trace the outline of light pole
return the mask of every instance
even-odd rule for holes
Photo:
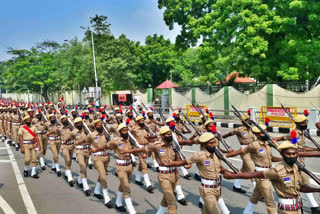
[[[100,97],[98,95],[98,81],[96,69],[95,53],[94,49],[94,45],[93,32],[91,28],[91,25],[88,29],[87,27],[88,31],[89,29],[91,33],[91,40],[92,44],[93,56],[94,69],[95,75],[95,82],[96,88],[95,86],[96,98]],[[85,29],[84,27],[80,26],[80,28]]]

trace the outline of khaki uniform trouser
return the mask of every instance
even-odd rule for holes
[[[88,164],[89,156],[90,158],[89,150],[76,150],[76,155],[80,169],[81,178],[87,178],[87,171],[86,171]]]
[[[301,209],[294,211],[287,211],[279,209],[278,210],[278,214],[302,214],[302,213]]]
[[[65,162],[65,170],[70,170],[71,166],[73,153],[74,149],[74,145],[73,144],[71,145],[62,145],[61,150],[62,148],[62,152]]]
[[[176,214],[177,212],[177,208],[176,201],[174,193],[176,184],[176,178],[175,173],[166,174],[162,174],[158,173],[158,180],[163,193],[163,197],[160,203],[160,205],[164,207],[168,207],[168,214]]]
[[[32,163],[32,167],[36,167],[37,165],[37,155],[36,151],[33,146],[32,144],[23,144],[24,152],[25,152],[24,155],[25,166],[29,166],[30,164],[30,160]]]
[[[95,166],[97,170],[99,175],[98,179],[98,183],[99,181],[101,185],[101,190],[108,188],[107,185],[107,179],[106,172],[108,165],[110,161],[110,155],[106,156],[94,156],[93,154],[93,161]]]
[[[59,153],[61,145],[61,141],[60,140],[54,141],[49,140],[51,150],[53,154],[53,159],[55,163],[58,163],[59,159]]]
[[[19,138],[18,134],[19,128],[21,126],[12,126],[12,140],[17,144],[19,144]]]
[[[215,188],[206,188],[202,186],[199,187],[200,194],[204,201],[204,206],[202,212],[202,214],[221,214],[221,212],[220,208],[218,204],[218,201],[221,196],[221,186],[219,186]]]
[[[11,139],[11,135],[12,135],[11,131],[12,131],[10,128],[10,122],[9,125],[6,121],[6,124],[7,128],[5,130],[7,139]]]
[[[130,198],[130,191],[129,180],[132,174],[133,169],[131,164],[127,166],[116,166],[116,168],[119,180],[120,180],[120,184],[118,190],[119,192],[123,192],[123,197],[126,198]]]
[[[147,158],[142,158],[140,154],[138,157],[139,158],[139,162],[138,171],[141,171],[143,175],[144,174],[147,174],[148,172],[147,164],[146,159]]]
[[[274,200],[274,195],[273,197],[270,181],[269,179],[255,179],[256,183],[256,185],[252,195],[250,199],[250,202],[254,204],[257,204],[259,200],[263,197],[265,201],[265,204],[267,208],[267,213],[269,214],[273,214],[277,212],[276,206]]]
[[[40,158],[42,158],[46,155],[47,147],[48,139],[45,135],[39,134],[38,133],[38,137],[41,145],[41,148],[39,152],[40,156]]]
[[[242,167],[240,171],[243,172],[254,172],[254,163],[252,162],[251,155],[250,153],[248,153],[244,154],[240,155],[240,156],[242,160]]]
[[[3,123],[1,121],[1,129],[0,129],[2,137],[5,136],[5,131]]]

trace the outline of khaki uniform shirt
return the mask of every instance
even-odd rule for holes
[[[183,125],[180,119],[179,121],[175,120],[175,121],[175,126],[178,130],[182,132],[184,126]]]
[[[272,150],[271,148],[266,141],[263,141],[257,140],[255,141],[242,149],[242,150],[244,154],[249,153],[251,154],[251,158],[255,165],[257,166],[264,167],[268,167],[272,166]]]
[[[131,159],[131,157],[130,153],[123,153],[121,150],[122,148],[127,149],[132,149],[136,147],[133,147],[129,141],[129,138],[125,139],[121,137],[116,137],[108,143],[108,148],[112,149],[114,152],[117,159],[127,160]]]
[[[151,119],[153,120],[147,119],[146,118],[145,122],[149,127],[151,131],[155,133],[159,131],[158,127],[157,129],[157,124],[155,122],[156,119]]]
[[[87,141],[87,136],[84,131],[84,128],[83,128],[80,130],[78,130],[77,128],[73,130],[70,135],[70,139],[73,140],[75,145],[87,145],[91,143]]]
[[[139,126],[135,126],[135,127],[130,130],[130,131],[136,139],[140,145],[146,145],[148,144],[148,140],[144,137],[148,137],[149,135],[147,131],[143,128],[142,128]]]
[[[161,162],[166,163],[170,163],[177,160],[181,160],[180,159],[178,155],[174,150],[171,144],[166,145],[165,142],[161,141],[157,141],[153,144],[150,144],[145,147],[145,149],[147,153],[152,152],[154,152],[155,156],[155,158],[159,164]]]
[[[12,123],[20,123],[20,119],[18,113],[17,114],[13,114],[11,115],[11,119]]]
[[[300,187],[302,183],[302,180],[301,173],[296,165],[290,166],[283,161],[279,163],[274,167],[268,170],[263,172],[264,173],[264,177],[270,179],[277,194],[279,198],[291,198],[291,197],[299,195]]]
[[[219,179],[221,175],[221,173],[220,175],[222,164],[221,166],[221,161],[214,153],[212,154],[207,151],[208,150],[204,150],[193,154],[192,156],[187,158],[186,160],[188,164],[196,163],[197,166],[199,170],[200,176],[206,179]]]
[[[39,119],[36,118],[32,119],[32,124],[36,127],[38,131],[43,131],[47,129],[46,125],[45,124],[42,120],[37,120]]]
[[[18,132],[19,137],[21,134],[23,138],[23,140],[34,140],[34,138],[27,130],[22,127],[24,126],[21,126]],[[35,134],[36,136],[37,134],[37,130],[35,126],[32,126],[28,128]]]
[[[231,131],[232,136],[233,135],[237,135],[237,137],[241,145],[247,145],[253,142],[254,140],[254,135],[251,129],[249,127],[249,129],[244,126],[241,126]]]
[[[60,135],[58,129],[59,128],[56,124],[52,125],[49,119],[49,122],[45,123],[46,129],[47,129],[49,134],[48,136],[53,137],[59,136]]]
[[[59,136],[60,136],[62,141],[69,141],[71,139],[72,131],[67,125],[67,127],[61,126],[59,127],[58,128]]]
[[[95,131],[90,135],[88,136],[88,140],[92,145],[93,148],[97,149],[107,145],[108,141],[107,141],[103,132],[100,134],[99,132]],[[106,149],[105,151],[107,151]]]
[[[120,134],[117,129],[118,129],[118,123],[113,123],[115,124],[112,124],[109,130],[110,130],[110,131],[114,136],[115,137],[120,137]]]

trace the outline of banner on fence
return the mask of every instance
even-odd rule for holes
[[[268,106],[262,106],[261,108],[259,120],[259,123],[265,123],[265,118],[269,118],[270,120],[269,125],[270,127],[289,128],[294,128],[294,122],[292,121],[291,120],[289,116],[282,107]],[[288,111],[288,112],[294,116],[298,115],[297,114],[297,107],[285,107]]]

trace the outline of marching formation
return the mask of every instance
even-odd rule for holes
[[[235,179],[233,186],[233,191],[240,194],[247,193],[241,186],[242,179],[251,179],[254,189],[249,201],[243,212],[247,214],[252,214],[256,205],[259,201],[264,201],[267,214],[298,214],[303,213],[301,196],[304,192],[312,213],[320,213],[320,208],[313,196],[313,192],[320,192],[320,188],[314,188],[310,186],[310,178],[320,185],[320,179],[305,167],[305,157],[320,157],[320,146],[310,135],[307,130],[307,117],[303,115],[298,115],[294,117],[287,112],[296,125],[296,129],[286,136],[272,138],[267,131],[268,120],[265,125],[261,125],[250,119],[250,115],[241,113],[233,106],[234,112],[241,122],[241,126],[223,135],[217,130],[213,114],[208,109],[204,110],[198,106],[193,107],[199,112],[202,124],[199,128],[192,123],[188,117],[182,117],[181,108],[177,110],[172,109],[173,113],[166,119],[159,109],[160,118],[155,118],[153,107],[137,109],[131,106],[111,106],[93,107],[93,103],[81,112],[77,106],[71,109],[71,116],[63,103],[26,103],[9,100],[3,100],[0,105],[0,126],[2,141],[14,147],[24,155],[24,177],[39,179],[37,168],[38,163],[42,170],[46,170],[47,166],[45,157],[49,146],[53,155],[51,167],[58,177],[64,176],[70,186],[76,185],[82,188],[85,195],[103,199],[107,208],[114,208],[121,212],[136,213],[131,198],[130,179],[135,170],[134,182],[138,185],[145,185],[147,193],[152,194],[155,188],[149,178],[149,169],[154,166],[158,174],[158,181],[163,194],[157,214],[178,213],[176,201],[183,205],[188,205],[181,187],[180,172],[184,178],[190,180],[192,175],[187,171],[193,163],[198,167],[194,178],[199,180],[199,206],[204,214],[226,214],[230,212],[223,199],[221,188],[222,177],[229,179]],[[116,175],[119,181],[115,203],[109,198],[107,179],[107,169],[111,158],[115,158],[116,166]],[[97,170],[97,179],[93,193],[89,187],[87,179],[87,168]],[[199,145],[199,151],[188,157],[183,154],[182,147],[190,146],[195,144]],[[235,151],[225,139],[236,134],[241,148]],[[227,159],[239,155],[242,160],[242,168],[238,169]],[[80,169],[79,175],[75,180],[71,170],[72,160],[75,159]],[[65,164],[63,174],[59,163],[59,155],[61,151]],[[316,148],[306,147],[306,138],[315,144]],[[272,192],[272,185],[278,197],[276,202]],[[226,164],[228,168],[223,167],[222,162]],[[184,134],[191,134],[190,139]],[[193,135],[190,127],[194,130]]]

